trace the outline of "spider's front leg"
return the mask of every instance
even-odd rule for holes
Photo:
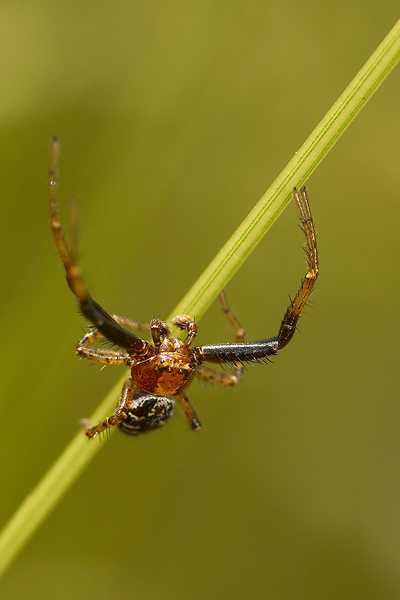
[[[242,342],[234,344],[217,344],[195,348],[196,358],[200,365],[203,361],[215,363],[226,363],[249,362],[267,358],[275,354],[289,343],[296,331],[298,320],[314,288],[318,275],[319,268],[316,236],[313,221],[305,187],[299,190],[293,189],[293,198],[299,211],[303,231],[305,235],[308,264],[308,270],[295,298],[287,310],[281,325],[278,335],[269,339],[252,342]]]
[[[58,208],[56,193],[56,186],[57,182],[56,173],[59,145],[57,138],[53,138],[51,150],[49,176],[49,196],[50,222],[55,242],[66,272],[66,279],[71,290],[78,299],[82,313],[106,338],[114,344],[123,348],[144,358],[148,348],[148,343],[121,327],[89,294],[84,283],[81,270],[78,264],[76,248],[77,229],[76,218],[73,224],[72,239],[74,243],[69,247],[65,238],[60,221],[57,214]]]
[[[293,190],[293,198],[298,208],[303,232],[305,236],[308,265],[308,271],[295,298],[289,307],[282,322],[280,330],[277,339],[278,350],[286,346],[292,338],[297,328],[297,323],[304,308],[314,288],[318,276],[319,268],[319,263],[316,237],[313,220],[305,187],[301,187],[300,192],[296,189]]]

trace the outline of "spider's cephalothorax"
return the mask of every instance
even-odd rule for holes
[[[197,326],[189,316],[183,315],[175,317],[172,322],[180,329],[187,332],[186,339],[172,338],[166,322],[154,319],[148,324],[144,325],[116,315],[111,316],[92,298],[86,289],[76,257],[76,245],[68,246],[57,215],[56,184],[56,166],[59,148],[58,140],[54,138],[52,144],[49,180],[49,193],[51,226],[57,248],[65,268],[68,285],[79,301],[81,312],[94,326],[78,343],[76,353],[84,358],[107,364],[126,364],[130,369],[130,374],[125,383],[115,413],[94,427],[84,419],[85,433],[90,438],[115,425],[126,433],[137,434],[163,425],[171,415],[175,400],[179,403],[191,426],[195,430],[202,426],[185,392],[195,376],[222,386],[234,386],[239,382],[245,362],[259,361],[275,354],[289,343],[297,327],[298,320],[314,287],[318,274],[318,255],[315,231],[305,188],[293,191],[293,198],[299,211],[303,231],[305,235],[308,264],[308,270],[299,290],[286,312],[277,336],[254,342],[244,342],[244,331],[228,306],[224,292],[219,293],[222,308],[235,330],[235,343],[226,343],[203,346],[192,346],[197,334]],[[91,343],[102,336],[122,351],[90,347]],[[233,373],[227,374],[205,366],[204,362],[235,365]],[[150,330],[153,343],[142,339],[124,327],[139,330]]]

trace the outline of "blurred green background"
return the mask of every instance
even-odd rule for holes
[[[69,198],[78,198],[81,209],[80,259],[91,292],[107,310],[145,322],[154,316],[167,316],[398,19],[398,1],[264,2],[252,0],[69,2],[6,2],[0,4],[1,140],[2,362],[1,523],[5,523],[77,431],[79,418],[88,416],[122,373],[119,367],[104,369],[76,358],[73,347],[86,327],[65,281],[49,228],[46,183],[51,135],[61,139],[59,195],[64,222]],[[167,427],[136,439],[116,433],[22,552],[0,584],[1,598],[150,599],[398,599],[400,594],[400,424],[398,347],[399,189],[400,71],[395,70],[310,180],[307,185],[319,235],[321,276],[299,333],[272,365],[250,366],[240,386],[232,390],[216,389],[195,381],[189,395],[203,423],[203,431],[192,434],[178,408]],[[229,300],[251,339],[273,336],[306,268],[296,210],[290,205],[228,286]],[[216,303],[201,321],[199,344],[231,340],[232,334]]]

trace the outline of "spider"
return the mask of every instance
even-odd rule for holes
[[[114,413],[99,424],[93,426],[86,420],[82,421],[88,439],[116,425],[125,433],[136,434],[162,426],[171,417],[175,399],[181,407],[193,430],[201,429],[201,423],[185,392],[195,376],[221,386],[234,386],[240,381],[244,363],[260,361],[274,355],[288,344],[296,331],[298,320],[314,287],[318,274],[318,256],[315,230],[305,187],[293,190],[293,198],[298,208],[306,243],[308,270],[296,295],[285,313],[278,335],[271,338],[252,342],[245,342],[245,332],[228,306],[224,290],[219,295],[222,307],[235,332],[235,343],[225,343],[202,346],[193,346],[198,330],[196,323],[187,315],[176,316],[171,322],[186,334],[185,339],[173,338],[166,323],[156,318],[148,324],[141,324],[124,317],[109,314],[90,296],[84,283],[76,252],[76,235],[72,236],[73,244],[68,245],[57,215],[58,208],[55,190],[57,182],[56,173],[59,145],[57,138],[52,139],[49,178],[49,196],[51,228],[57,248],[65,268],[68,285],[78,300],[81,312],[93,325],[78,343],[76,353],[81,357],[101,363],[114,365],[125,364],[131,371],[124,384],[120,398]],[[101,349],[89,346],[101,336],[122,350]],[[234,370],[232,374],[221,372],[204,365],[205,362],[232,365]],[[152,343],[138,337],[126,328],[151,331]]]

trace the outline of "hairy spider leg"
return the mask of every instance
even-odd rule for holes
[[[299,210],[302,227],[306,240],[306,247],[308,263],[308,270],[295,298],[287,310],[281,325],[278,336],[258,341],[233,344],[219,344],[204,346],[193,349],[196,353],[198,362],[228,363],[256,361],[275,354],[279,350],[287,345],[292,338],[296,329],[298,320],[315,285],[318,274],[318,255],[315,231],[313,221],[305,187],[301,187],[300,193],[295,187],[293,191],[293,198]],[[203,374],[208,375],[208,370],[203,369]]]
[[[139,356],[145,355],[148,348],[148,343],[121,327],[90,295],[85,286],[80,268],[77,262],[75,246],[69,248],[63,233],[62,227],[57,215],[58,208],[56,194],[57,179],[56,174],[59,145],[57,138],[53,138],[51,149],[49,177],[49,198],[51,227],[57,248],[65,268],[67,281],[70,288],[79,301],[81,310],[85,317],[111,342]],[[76,221],[73,228],[74,232],[71,239],[76,240]]]
[[[127,364],[130,359],[129,355],[124,352],[120,352],[107,349],[93,348],[87,346],[100,337],[103,337],[102,333],[96,328],[92,328],[90,332],[84,335],[77,344],[76,353],[83,358],[104,364]]]
[[[79,422],[84,426],[86,437],[91,438],[105,430],[125,420],[132,403],[136,390],[133,379],[129,376],[125,382],[122,391],[119,402],[114,414],[106,419],[101,423],[92,427],[88,419],[83,419]]]
[[[77,346],[76,353],[82,357],[106,364],[129,364],[133,361],[127,353],[109,350],[90,348],[86,347],[100,337],[104,337],[100,330],[94,327],[92,327],[90,332],[84,335],[78,343]],[[150,324],[142,324],[125,317],[116,315],[112,315],[112,318],[121,325],[125,325],[138,330],[150,330]]]
[[[234,373],[230,375],[203,365],[198,368],[197,376],[202,379],[210,383],[222,386],[229,387],[236,385],[240,380],[243,370],[243,364],[239,362],[234,362],[235,368]],[[244,343],[245,337],[245,332],[238,320],[229,307],[227,301],[225,289],[218,294],[222,309],[235,330],[235,337],[236,343]]]
[[[302,228],[306,241],[306,248],[308,264],[308,271],[305,276],[295,298],[292,302],[287,311],[283,320],[278,336],[278,350],[286,346],[292,338],[296,330],[299,318],[314,288],[318,275],[319,263],[316,236],[312,217],[305,187],[301,187],[300,192],[295,188],[293,191],[293,198],[299,210]]]
[[[198,333],[198,328],[195,322],[187,315],[180,315],[173,318],[172,323],[176,326],[182,330],[186,330],[188,333],[184,341],[185,346],[189,346],[192,344]]]
[[[196,371],[196,376],[205,381],[209,383],[214,384],[225,387],[231,387],[240,382],[234,374],[228,374],[206,366],[201,364]]]
[[[121,325],[124,325],[137,330],[145,330],[150,331],[151,327],[150,323],[140,323],[129,318],[123,316],[119,316],[114,314],[111,317]]]
[[[126,353],[117,351],[93,348],[88,348],[88,346],[100,337],[104,337],[100,330],[94,327],[92,327],[90,332],[84,335],[77,344],[76,353],[83,358],[106,364],[130,364],[132,361],[131,357]],[[129,326],[134,329],[143,330],[150,330],[150,324],[142,324],[122,316],[112,315],[112,317],[117,323]]]
[[[198,430],[202,428],[201,423],[197,415],[195,410],[188,397],[184,394],[185,395],[180,395],[175,398],[178,402],[188,421],[190,425],[193,430]]]
[[[222,309],[233,326],[235,331],[236,336],[235,343],[243,343],[245,340],[245,332],[243,328],[229,307],[227,302],[225,290],[222,290],[219,295],[220,302],[222,307]],[[233,377],[237,378],[236,379],[236,383],[238,383],[241,377],[243,370],[243,364],[236,362],[235,365],[235,371]]]

